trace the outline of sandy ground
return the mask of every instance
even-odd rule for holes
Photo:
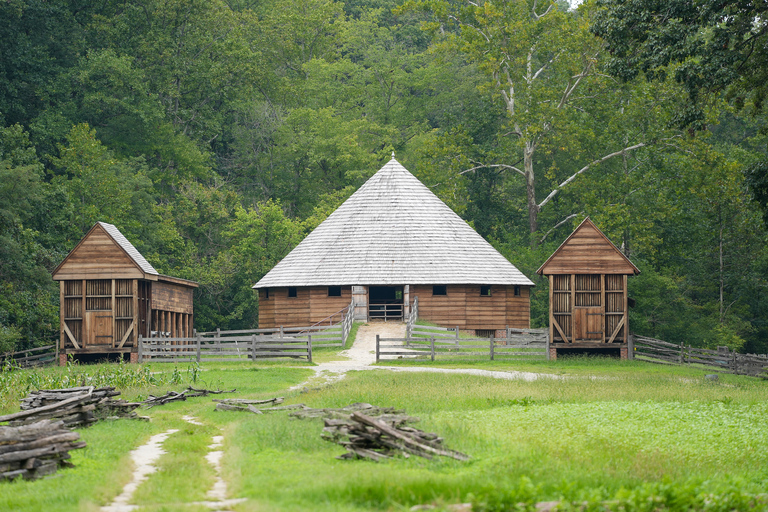
[[[383,338],[405,338],[406,324],[399,322],[371,322],[361,326],[358,330],[355,342],[351,348],[340,353],[348,359],[322,363],[312,368],[315,372],[315,378],[290,389],[300,389],[311,385],[330,384],[344,378],[347,371],[378,370],[386,370],[396,372],[420,372],[454,374],[467,374],[507,380],[521,379],[528,381],[550,378],[561,378],[557,376],[515,371],[494,371],[475,369],[451,369],[428,367],[413,367],[373,366],[375,359],[376,334]]]

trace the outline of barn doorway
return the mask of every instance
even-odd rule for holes
[[[370,319],[399,320],[403,320],[403,306],[404,302],[403,297],[404,286],[369,286],[369,306],[368,315]]]

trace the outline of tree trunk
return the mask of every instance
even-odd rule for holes
[[[538,217],[539,207],[536,201],[535,190],[535,176],[533,166],[533,156],[535,148],[534,144],[527,141],[524,150],[524,168],[526,183],[527,205],[529,217],[529,230],[531,234],[535,233],[538,229]],[[535,241],[531,237],[531,246],[535,247]]]

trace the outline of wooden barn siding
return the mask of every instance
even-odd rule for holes
[[[419,300],[419,318],[443,326],[458,327],[466,330],[466,285],[446,285],[447,296],[433,296],[433,285],[415,285],[410,287],[410,295],[411,301],[418,296]]]
[[[99,228],[93,231],[89,237],[80,244],[75,251],[68,256],[67,260],[58,271],[55,276],[57,280],[94,279],[139,279],[144,277],[143,273],[134,263],[114,242],[104,231]]]
[[[591,226],[585,225],[564,245],[542,270],[544,275],[555,274],[634,274],[634,270],[621,255],[617,253],[616,248],[605,239]]]
[[[191,314],[193,311],[193,289],[179,285],[157,282],[152,283],[152,309]]]
[[[514,286],[492,286],[490,297],[480,295],[480,285],[447,285],[447,296],[432,296],[432,286],[415,285],[411,287],[411,297],[419,296],[419,318],[447,327],[457,326],[461,329],[503,329],[507,326],[515,328],[526,328],[530,326],[530,291],[528,287],[521,287],[521,296],[514,296]]]
[[[282,326],[310,326],[337,312],[350,304],[352,295],[350,286],[343,286],[341,297],[329,297],[327,287],[297,287],[297,298],[288,298],[288,288],[270,288],[269,299],[265,299],[265,289],[259,289],[259,328],[270,328]]]
[[[328,297],[328,287],[310,287],[310,325],[320,321],[336,313],[350,304],[352,295],[351,290],[351,286],[342,287],[340,297]]]

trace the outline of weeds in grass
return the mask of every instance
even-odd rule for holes
[[[185,373],[176,366],[169,375],[154,372],[149,364],[142,365],[130,364],[122,360],[116,363],[89,365],[81,365],[70,359],[65,366],[43,369],[22,369],[5,363],[0,370],[0,410],[8,409],[31,391],[42,389],[56,389],[83,386],[113,386],[118,389],[141,388],[166,384],[180,385],[185,382],[195,383],[200,379],[201,369],[198,363],[189,366]]]

